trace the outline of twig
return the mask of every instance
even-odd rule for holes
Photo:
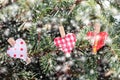
[[[73,11],[76,6],[77,5],[83,1],[84,0],[75,0],[75,1],[71,8],[70,9],[70,10],[68,14],[69,15],[70,15],[72,11]]]
[[[105,77],[109,76],[115,72],[112,70],[109,71],[105,73]]]

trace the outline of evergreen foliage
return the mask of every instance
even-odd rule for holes
[[[0,0],[0,79],[3,80],[119,80],[120,78],[120,43],[120,17],[119,13],[120,9],[120,0]],[[89,42],[85,38],[87,32],[93,30],[93,26],[89,23],[93,23],[98,20],[101,24],[101,31],[106,31],[109,35],[109,39],[106,45],[99,50],[96,55],[92,55],[92,48]],[[71,54],[71,57],[65,57],[64,53],[56,48],[54,44],[54,38],[60,35],[58,28],[61,23],[63,25],[66,33],[73,33],[76,35],[77,39],[76,45]],[[24,61],[20,59],[15,59],[10,57],[6,55],[7,48],[11,45],[6,41],[11,37],[14,37],[15,39],[19,38],[23,38],[27,44],[28,52],[29,56],[31,59],[31,63],[26,65]],[[73,9],[73,4],[75,6]]]

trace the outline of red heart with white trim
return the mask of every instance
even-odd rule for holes
[[[54,39],[54,43],[56,46],[57,47],[65,53],[68,54],[70,54],[75,45],[76,40],[76,36],[72,33],[68,33],[70,34],[65,35],[65,37],[61,38],[63,37],[58,37]]]
[[[24,59],[22,60],[26,61],[28,57],[27,56],[27,49],[25,41],[22,39],[17,39],[15,45],[13,47],[9,48],[8,47],[7,53],[10,57]]]
[[[92,42],[92,46],[94,49],[95,47],[97,51],[105,45],[105,40],[107,39],[108,35],[108,33],[106,32],[101,32],[97,34],[94,32],[88,32],[87,35],[87,39],[90,40],[91,44]]]

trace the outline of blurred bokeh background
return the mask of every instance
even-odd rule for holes
[[[120,80],[120,39],[120,0],[0,0],[0,79],[3,80]],[[100,22],[101,26],[101,31],[106,31],[109,35],[109,39],[105,42],[107,42],[105,46],[100,49],[97,53],[97,55],[91,55],[91,46],[89,42],[85,39],[87,31],[93,31],[92,23],[96,22],[96,21]],[[71,57],[67,58],[62,51],[59,51],[55,46],[53,41],[55,37],[60,36],[58,28],[61,23],[64,27],[66,33],[73,33],[77,36],[77,40],[76,45],[71,54]],[[23,38],[27,44],[28,52],[31,59],[31,63],[27,65],[23,60],[17,59],[12,58],[6,55],[7,50],[10,45],[7,41],[10,37],[14,37],[14,39]]]

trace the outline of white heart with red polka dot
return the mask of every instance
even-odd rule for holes
[[[23,59],[25,62],[27,59],[27,47],[25,41],[22,39],[17,39],[15,45],[13,47],[9,48],[8,47],[7,53],[10,57]]]

